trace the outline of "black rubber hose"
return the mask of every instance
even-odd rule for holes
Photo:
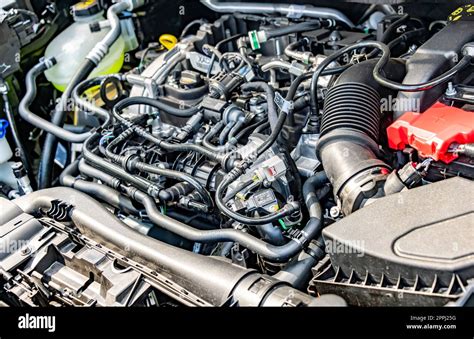
[[[391,36],[396,29],[402,24],[406,22],[410,18],[408,14],[403,14],[402,16],[395,21],[389,25],[383,34],[380,40],[380,42],[384,43],[388,43]]]
[[[261,81],[256,82],[252,82],[246,83],[240,86],[242,91],[255,91],[264,92],[266,96],[267,104],[267,114],[271,129],[275,129],[278,118],[278,114],[276,105],[274,101],[275,93],[272,87],[267,84],[268,83]]]
[[[224,146],[224,145],[229,134],[231,130],[236,124],[237,122],[232,121],[228,121],[222,130],[219,135],[218,142],[220,146]]]
[[[283,269],[273,276],[277,279],[288,282],[296,288],[301,289],[305,287],[311,275],[311,268],[315,266],[317,262],[323,258],[325,254],[324,247],[324,242],[321,235],[323,224],[323,210],[320,202],[321,198],[329,192],[327,189],[323,194],[322,189],[329,181],[324,171],[316,173],[305,181],[302,191],[309,214],[310,218],[308,222],[313,224],[318,227],[312,228],[313,232],[312,237],[316,241],[315,246],[310,246],[312,250],[301,251],[298,257],[293,258]],[[321,191],[321,197],[317,194]]]
[[[295,94],[302,82],[312,77],[312,73],[303,73],[295,78],[294,82],[293,80],[290,86],[286,96],[286,100],[291,101],[294,99]]]
[[[59,178],[60,184],[64,186],[71,187],[109,204],[116,208],[117,208],[131,214],[138,214],[138,210],[133,205],[130,199],[121,194],[116,190],[105,185],[86,181],[80,178],[76,178],[78,172],[78,168],[80,160],[76,160],[64,169]]]
[[[114,189],[104,185],[79,179],[77,179],[71,187],[89,195],[94,198],[102,201],[116,208],[129,214],[135,215],[139,215],[139,211],[134,207],[130,199]]]
[[[316,258],[305,251],[301,251],[298,256],[291,259],[280,271],[272,276],[276,279],[290,283],[293,287],[303,291],[308,285],[309,280],[312,278],[312,274],[311,270],[318,263],[321,258]],[[324,254],[320,249],[318,252]]]
[[[215,152],[225,152],[230,150],[234,147],[238,140],[237,138],[230,139],[229,142],[223,145],[216,146],[214,145],[210,142],[213,137],[224,127],[225,123],[223,120],[222,120],[212,127],[210,131],[206,134],[202,141],[202,145],[210,150],[214,151]]]
[[[117,165],[109,162],[103,159],[95,154],[91,151],[92,147],[92,143],[96,142],[100,136],[99,134],[94,134],[84,142],[83,147],[83,155],[87,162],[93,166],[101,169],[112,175],[113,175],[121,179],[146,192],[155,198],[157,198],[160,190],[160,188],[150,181],[140,177],[130,174]]]
[[[321,188],[326,184],[330,182],[325,172],[321,171],[316,173],[312,176],[307,179],[303,185],[302,191],[306,206],[308,210],[310,217],[321,218],[322,214],[322,210],[320,204],[320,199],[317,194],[317,190]]]
[[[281,228],[270,223],[271,224],[263,224],[256,228],[257,231],[260,235],[262,239],[273,245],[275,245],[280,246],[285,244],[286,242],[285,237],[283,236]]]
[[[407,41],[416,37],[423,36],[427,32],[425,28],[420,28],[404,33],[395,39],[389,42],[387,45],[390,49],[391,50],[393,50],[395,46],[403,42],[407,42]]]
[[[70,97],[73,90],[81,81],[87,77],[90,72],[97,66],[91,61],[86,58],[78,70],[69,83],[61,97],[59,107],[54,111],[51,119],[52,123],[58,126],[62,126],[64,122],[66,115]],[[40,162],[39,177],[39,188],[45,188],[50,186],[52,178],[52,173],[54,158],[56,154],[56,149],[58,144],[58,140],[53,134],[47,134],[44,144]]]
[[[116,108],[118,111],[122,111],[125,108],[134,105],[145,105],[153,107],[162,110],[171,115],[178,117],[190,117],[197,113],[200,109],[200,107],[193,107],[185,109],[176,108],[160,101],[156,99],[154,99],[147,97],[129,97],[117,103]]]
[[[227,139],[228,139],[228,142],[234,140],[235,140],[235,136],[240,129],[245,125],[245,119],[238,120],[229,132]]]
[[[182,144],[174,144],[167,142],[152,135],[144,128],[126,119],[121,116],[121,111],[125,108],[136,104],[131,101],[127,101],[125,105],[121,100],[113,109],[113,114],[116,119],[121,123],[128,127],[133,128],[134,132],[140,136],[164,149],[168,151],[183,152],[191,152],[193,151],[205,156],[209,159],[221,163],[225,158],[225,154],[217,153],[204,147],[200,145],[190,143]]]
[[[275,142],[280,134],[286,120],[287,116],[287,114],[283,112],[281,112],[277,120],[273,130],[272,130],[270,135],[262,144],[258,146],[256,151],[255,154],[255,159],[257,158],[270,148]]]
[[[268,124],[269,126],[268,122],[265,121],[267,120],[262,120],[255,122],[255,123],[244,128],[235,136],[235,139],[239,140],[246,134],[265,124]]]
[[[390,38],[394,31],[398,27],[405,22],[410,18],[408,14],[403,14],[395,21],[388,26],[380,39],[376,39],[383,43],[389,44],[391,42]],[[368,59],[372,58],[378,55],[380,50],[376,49],[371,51],[371,52],[367,54],[367,59]]]
[[[33,190],[37,190],[37,183],[31,163],[29,156],[24,147],[20,137],[10,103],[7,92],[2,95],[3,99],[4,109],[5,114],[9,123],[11,132],[16,146],[19,151],[19,155],[22,162],[25,168]]]
[[[332,54],[323,61],[317,68],[312,77],[311,88],[311,109],[314,114],[318,115],[317,92],[317,82],[323,71],[330,63],[336,60],[345,54],[354,50],[362,48],[375,48],[381,51],[382,55],[376,64],[373,70],[372,75],[377,82],[383,86],[393,90],[413,92],[414,91],[424,91],[447,81],[464,68],[470,65],[472,57],[466,55],[452,68],[438,77],[424,83],[416,84],[402,84],[391,80],[382,75],[385,66],[389,63],[390,57],[390,50],[388,46],[382,43],[375,41],[363,41],[343,48]]]
[[[241,33],[240,33],[221,40],[215,45],[215,47],[219,52],[221,51],[221,47],[228,43],[237,39],[245,35]]]
[[[270,126],[269,122],[265,122],[259,126],[255,128],[254,133],[261,133],[269,128]]]
[[[290,258],[297,254],[314,235],[319,228],[314,222],[307,224],[302,231],[302,238],[296,239],[292,239],[284,245],[280,246],[271,245],[247,233],[232,228],[228,229],[204,230],[200,230],[196,229],[164,215],[159,212],[152,198],[140,191],[136,191],[131,196],[144,206],[148,216],[156,225],[192,241],[203,243],[232,242],[236,242],[267,259],[274,262],[285,262]]]
[[[287,26],[266,31],[267,40],[268,39],[269,39],[290,34],[303,32],[320,28],[321,26],[321,22],[319,21],[307,21],[309,22],[304,22]]]
[[[374,69],[373,75],[377,82],[386,87],[394,90],[408,92],[426,91],[432,88],[448,81],[452,78],[459,72],[465,68],[471,65],[472,57],[468,55],[463,56],[463,58],[453,67],[449,70],[442,74],[426,82],[417,84],[404,84],[393,81],[383,76],[381,72],[384,66],[388,63],[390,55],[384,52],[381,57],[379,62]],[[387,49],[389,48],[385,46]]]
[[[79,162],[78,167],[81,174],[87,177],[99,180],[103,183],[115,189],[119,188],[121,183],[120,179],[108,174],[101,170],[87,164],[83,157]]]
[[[69,83],[61,97],[60,104],[54,111],[52,115],[51,122],[57,126],[63,126],[66,115],[70,97],[74,87],[87,77],[89,74],[96,66],[93,62],[88,59],[85,59]],[[46,188],[51,186],[52,177],[52,173],[54,165],[54,160],[58,143],[58,139],[52,134],[48,132],[42,150],[38,175],[38,184],[40,189]]]
[[[161,168],[157,166],[150,165],[139,161],[135,162],[132,160],[130,164],[131,168],[135,168],[140,171],[147,172],[155,174],[172,179],[189,183],[198,193],[206,204],[212,208],[214,207],[213,201],[209,193],[195,178],[188,174],[173,170]]]
[[[30,106],[34,101],[37,92],[36,77],[47,69],[53,66],[56,62],[55,58],[48,59],[42,60],[36,65],[29,70],[25,78],[26,92],[19,104],[18,111],[22,119],[36,127],[54,135],[61,139],[65,140],[72,143],[81,143],[90,136],[93,132],[88,132],[77,134],[69,131],[42,118],[30,110]]]
[[[193,26],[198,24],[201,25],[202,25],[208,22],[207,21],[206,19],[197,19],[190,22],[185,26],[181,32],[179,41],[180,40],[185,37],[188,32]]]
[[[248,225],[261,225],[275,221],[298,210],[299,208],[298,204],[293,202],[284,206],[280,211],[261,217],[256,217],[254,218],[245,216],[231,210],[223,200],[223,195],[226,189],[233,181],[237,180],[252,163],[256,159],[272,146],[280,135],[287,117],[287,113],[280,112],[275,126],[270,135],[262,144],[258,146],[256,151],[251,159],[246,159],[242,162],[227,175],[217,187],[215,197],[216,205],[222,213],[231,218]],[[285,100],[292,101],[298,87],[306,77],[304,74],[297,77],[290,87]]]

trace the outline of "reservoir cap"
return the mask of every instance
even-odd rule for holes
[[[101,9],[99,2],[96,0],[86,0],[78,3],[72,6],[73,14],[76,17],[85,17],[93,15],[98,13],[102,10]]]

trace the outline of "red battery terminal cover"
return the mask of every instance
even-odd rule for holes
[[[423,113],[407,112],[394,122],[387,128],[388,142],[391,149],[402,150],[408,145],[417,150],[420,156],[449,163],[459,156],[450,149],[450,145],[474,143],[474,113],[457,108],[445,105],[438,102]]]

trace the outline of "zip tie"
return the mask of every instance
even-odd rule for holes
[[[294,104],[293,106],[293,101],[289,101],[282,97],[279,92],[276,92],[275,94],[274,101],[277,106],[280,110],[286,114],[288,114],[293,110]]]

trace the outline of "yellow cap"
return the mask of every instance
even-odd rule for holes
[[[164,34],[159,37],[159,41],[161,45],[162,45],[168,50],[172,49],[177,43],[177,38],[174,36],[170,34]]]

